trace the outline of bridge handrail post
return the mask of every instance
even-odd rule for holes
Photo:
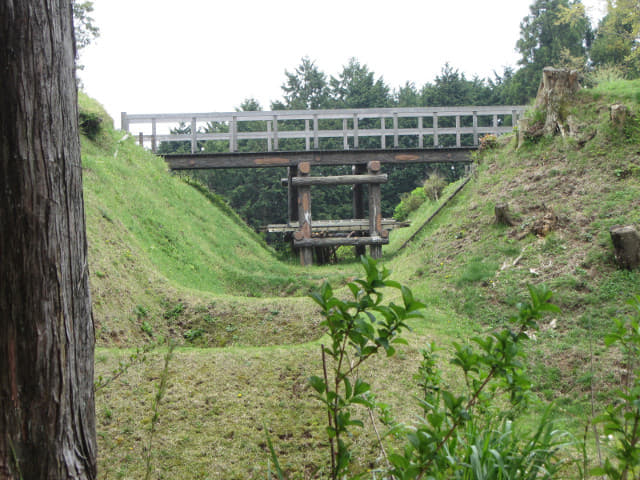
[[[191,126],[191,153],[195,153],[197,149],[197,126],[196,128],[197,122],[196,117],[192,117]]]
[[[394,140],[394,148],[398,148],[399,144],[398,123],[398,113],[394,112],[393,116],[393,120]]]
[[[279,151],[278,129],[278,119],[277,115],[273,115],[272,125],[273,143],[273,149],[277,151],[278,149]]]
[[[354,143],[354,147],[355,149],[359,148],[359,135],[358,118],[358,114],[354,112],[353,117]]]
[[[267,151],[270,152],[273,150],[272,143],[272,123],[271,121],[267,121]]]
[[[473,111],[473,142],[474,146],[478,146],[478,122],[477,111]]]
[[[456,115],[455,117],[456,131],[456,147],[460,147],[461,145],[461,136],[460,127],[461,129],[460,115]]]
[[[343,149],[348,151],[349,147],[348,140],[347,123],[347,119],[343,117],[342,121],[343,137]]]
[[[156,153],[157,148],[156,135],[156,117],[152,118],[152,139],[151,148],[153,153]]]
[[[434,147],[438,147],[439,145],[438,123],[438,114],[437,112],[433,112],[432,120],[433,126],[433,141]]]
[[[498,115],[499,114],[495,113],[493,115],[493,122],[494,134],[497,135],[498,133]]]
[[[418,136],[419,134],[418,141],[418,147],[423,149],[424,145],[423,124],[423,117],[419,115],[418,120],[418,132],[419,130]]]
[[[318,120],[318,115],[314,113],[313,118],[313,122],[314,142],[314,149],[319,149]]]
[[[384,149],[386,148],[386,137],[385,133],[386,127],[386,119],[383,114],[380,120],[381,120],[381,132],[382,130],[381,137],[381,148]]]
[[[129,128],[130,127],[128,117],[126,112],[121,112],[121,130],[129,132],[130,131]]]
[[[305,119],[305,150],[309,151],[310,149],[310,132],[309,119]]]

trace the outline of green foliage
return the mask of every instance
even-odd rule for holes
[[[640,474],[640,321],[640,296],[636,296],[627,303],[633,308],[633,315],[625,320],[614,319],[615,328],[605,336],[605,343],[608,347],[619,346],[623,355],[624,368],[625,372],[620,382],[621,387],[612,390],[613,399],[605,412],[594,420],[603,426],[605,435],[613,439],[612,446],[615,463],[607,458],[604,464],[592,471],[593,475],[605,475],[612,479],[625,479],[638,478]]]
[[[168,342],[168,350],[164,357],[164,365],[158,383],[156,392],[153,398],[152,407],[152,415],[147,440],[145,462],[146,467],[144,480],[149,480],[152,474],[153,468],[152,460],[153,456],[153,442],[154,438],[160,418],[160,406],[167,392],[169,376],[169,365],[173,357],[175,346],[174,342]]]
[[[446,186],[446,182],[443,177],[436,173],[437,174],[430,175],[423,183],[423,188],[427,198],[432,201],[438,201],[441,194],[443,190]]]
[[[394,218],[399,221],[403,221],[407,219],[410,213],[418,209],[427,199],[427,195],[424,187],[418,187],[412,191],[404,194],[402,194],[400,203],[396,207],[394,211]]]
[[[423,351],[423,361],[420,367],[421,404],[425,415],[418,424],[410,426],[398,425],[393,431],[404,435],[407,441],[402,450],[389,456],[392,466],[391,475],[398,479],[430,478],[435,479],[461,478],[486,479],[524,479],[553,478],[560,465],[556,454],[566,443],[559,432],[554,429],[549,409],[537,422],[532,430],[525,429],[523,420],[530,383],[524,371],[524,355],[521,345],[528,337],[525,332],[537,329],[539,320],[545,312],[557,312],[558,308],[550,303],[551,293],[543,288],[529,287],[530,302],[520,304],[518,314],[510,319],[512,326],[484,337],[474,337],[471,344],[454,343],[455,353],[451,363],[460,369],[467,389],[462,393],[448,389],[441,381],[440,373],[435,367],[433,345]]]
[[[521,33],[516,47],[521,56],[519,63],[522,67],[517,73],[526,99],[535,96],[544,66],[562,66],[568,62],[575,63],[575,58],[579,59],[582,68],[586,62],[586,51],[592,37],[590,22],[580,1],[564,0],[535,0],[530,7],[530,14],[523,19],[520,28]]]
[[[75,0],[72,2],[73,12],[73,19],[74,23],[76,48],[78,52],[83,49],[99,36],[99,28],[95,25],[94,20],[90,15],[93,11],[93,1],[81,1]]]
[[[361,262],[366,274],[365,278],[355,280],[347,285],[353,299],[345,301],[334,295],[332,287],[326,281],[321,289],[311,294],[311,298],[320,306],[324,319],[321,325],[326,328],[331,340],[331,346],[322,345],[323,377],[313,376],[308,381],[327,412],[328,420],[327,432],[330,445],[331,471],[330,477],[334,479],[341,478],[348,473],[352,458],[348,440],[350,430],[354,427],[363,427],[362,421],[352,418],[352,406],[357,405],[373,407],[369,397],[370,385],[357,376],[358,368],[367,360],[382,350],[390,357],[396,353],[395,345],[407,343],[398,335],[407,328],[406,320],[419,316],[424,305],[416,300],[408,288],[388,279],[390,273],[385,267],[379,267],[376,261],[368,257],[362,257]],[[396,288],[401,294],[404,305],[382,304],[384,287]],[[326,356],[332,360],[331,368],[327,365]]]
[[[92,140],[96,139],[100,133],[103,120],[97,113],[93,112],[88,112],[80,110],[79,115],[79,126],[82,133]]]
[[[204,333],[204,329],[191,329],[186,331],[183,336],[187,341],[192,342],[199,338],[201,338]]]
[[[527,332],[536,331],[543,313],[560,311],[550,302],[551,292],[543,288],[529,287],[530,302],[519,304],[518,314],[510,319],[511,326],[482,337],[474,337],[471,344],[454,343],[455,354],[450,363],[460,369],[466,388],[464,393],[450,389],[442,381],[433,342],[422,350],[423,359],[415,376],[420,390],[419,401],[425,416],[415,426],[395,423],[387,405],[377,405],[384,424],[391,427],[390,433],[407,441],[402,450],[388,455],[390,477],[398,479],[500,478],[523,479],[553,478],[561,464],[556,454],[567,442],[554,428],[549,408],[531,431],[522,425],[531,383],[524,371],[524,353],[520,344],[529,337]],[[406,320],[419,315],[425,305],[415,300],[409,289],[388,279],[389,272],[370,258],[362,257],[366,277],[347,284],[353,299],[347,302],[335,296],[328,283],[311,296],[321,308],[331,345],[322,347],[323,377],[313,376],[308,380],[328,416],[327,432],[330,446],[332,480],[349,475],[353,452],[346,438],[352,428],[364,426],[362,421],[353,417],[354,406],[359,405],[372,409],[375,405],[370,385],[358,377],[357,370],[366,360],[384,350],[389,357],[395,353],[394,344],[405,343],[399,334],[407,328]],[[382,304],[382,290],[385,286],[400,290],[404,305]]]
[[[184,304],[178,303],[174,305],[169,305],[165,311],[163,316],[165,320],[173,321],[179,317],[184,311]]]
[[[640,47],[637,40],[640,35],[640,6],[637,0],[618,0],[614,2],[608,2],[607,15],[600,21],[591,50],[591,58],[595,66],[613,66],[621,70],[630,78],[638,78],[640,74]]]

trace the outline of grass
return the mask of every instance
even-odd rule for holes
[[[169,383],[154,436],[154,477],[164,478],[266,478],[269,454],[263,421],[267,427],[288,479],[320,477],[327,460],[323,420],[304,379],[319,372],[320,321],[306,293],[326,277],[339,286],[359,271],[354,263],[306,269],[278,262],[272,252],[234,218],[181,179],[167,174],[163,163],[108,127],[95,141],[83,140],[91,275],[98,339],[96,373],[106,376],[132,352],[129,347],[168,337],[179,343],[168,371]],[[529,366],[538,397],[557,402],[559,423],[581,439],[590,412],[592,388],[597,412],[609,401],[607,393],[624,373],[616,351],[605,350],[601,341],[613,316],[625,316],[624,300],[640,290],[640,273],[617,270],[607,229],[616,224],[640,223],[640,140],[633,131],[613,132],[608,124],[608,104],[623,101],[636,115],[640,110],[637,81],[606,84],[580,92],[574,112],[580,128],[577,139],[545,139],[516,150],[514,138],[500,139],[501,148],[481,154],[477,175],[444,210],[440,212],[404,250],[398,248],[438,207],[428,201],[411,214],[412,227],[392,232],[383,260],[394,273],[393,278],[411,286],[415,296],[429,304],[425,320],[413,323],[408,347],[389,362],[377,362],[361,372],[400,418],[411,418],[420,408],[405,399],[413,390],[420,348],[431,340],[443,348],[441,365],[447,374],[446,352],[452,341],[462,341],[503,324],[526,293],[527,282],[551,286],[563,313],[545,321],[529,348]],[[143,448],[150,426],[152,400],[163,365],[163,351],[157,351],[97,394],[101,478],[140,478],[144,473]],[[507,200],[518,224],[512,228],[493,224],[493,205]],[[550,211],[558,218],[554,230],[544,238],[526,232]],[[355,445],[371,459],[379,457],[369,422]],[[357,465],[362,471],[373,467],[367,461]],[[455,186],[449,186],[440,197],[445,199]],[[588,451],[595,449],[589,435]]]

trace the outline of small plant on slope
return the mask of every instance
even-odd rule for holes
[[[485,336],[471,339],[474,345],[454,343],[455,353],[451,363],[460,369],[465,386],[462,393],[447,389],[443,383],[436,363],[433,344],[423,351],[423,360],[419,369],[420,402],[425,416],[415,426],[398,425],[391,431],[397,436],[404,435],[407,441],[402,451],[388,456],[393,467],[389,473],[393,479],[448,479],[453,478],[476,479],[552,479],[562,464],[557,457],[558,450],[566,444],[561,433],[553,429],[548,408],[533,430],[527,431],[519,426],[526,408],[530,383],[523,370],[524,358],[521,343],[529,337],[526,332],[537,329],[537,321],[544,312],[558,311],[557,307],[550,303],[551,292],[543,288],[529,287],[531,302],[519,305],[518,315],[511,318],[512,327]]]
[[[608,407],[606,412],[597,418],[596,422],[603,424],[605,433],[614,440],[613,453],[617,461],[617,465],[606,459],[604,465],[591,472],[597,475],[606,475],[612,479],[628,480],[640,478],[640,325],[640,296],[636,296],[628,302],[634,308],[634,315],[626,321],[614,319],[615,329],[604,337],[606,346],[620,345],[625,356],[626,370],[626,381],[622,381],[622,387],[613,391],[616,401]]]
[[[553,429],[549,409],[538,421],[536,428],[528,433],[518,426],[524,412],[530,383],[523,370],[521,342],[529,337],[526,332],[537,329],[537,320],[546,312],[559,310],[549,302],[551,294],[547,289],[529,287],[531,302],[519,305],[519,313],[510,320],[514,326],[473,341],[476,346],[455,344],[455,356],[451,362],[462,370],[466,391],[461,394],[444,387],[436,361],[434,344],[423,350],[423,359],[417,377],[424,417],[416,426],[394,425],[387,408],[384,424],[392,427],[389,433],[407,442],[401,452],[389,455],[389,470],[380,472],[383,478],[408,479],[445,479],[454,478],[477,479],[532,479],[552,478],[561,465],[555,456],[563,444],[563,436]],[[347,478],[352,455],[348,441],[350,428],[363,426],[362,421],[352,418],[353,406],[358,405],[374,408],[370,385],[358,378],[355,372],[367,359],[383,350],[389,356],[395,353],[394,344],[406,343],[398,334],[407,327],[406,319],[420,316],[424,305],[414,299],[410,290],[396,282],[388,280],[389,272],[370,258],[362,257],[366,278],[347,284],[353,299],[346,301],[336,297],[328,283],[311,296],[321,308],[331,342],[331,346],[322,346],[323,377],[310,377],[310,383],[327,412],[331,479]],[[403,305],[383,305],[381,289],[385,287],[397,288],[402,292]]]
[[[351,457],[348,441],[349,430],[353,427],[363,427],[362,421],[352,418],[351,407],[357,404],[373,407],[369,397],[370,385],[356,376],[357,369],[368,359],[382,350],[388,357],[395,353],[394,344],[407,343],[397,335],[407,327],[406,320],[418,316],[425,305],[416,301],[408,288],[388,279],[390,273],[385,267],[379,268],[375,260],[362,256],[362,262],[367,277],[347,284],[353,299],[344,301],[335,296],[329,284],[325,283],[319,291],[312,294],[312,298],[322,308],[323,322],[331,338],[331,346],[322,345],[323,377],[312,376],[310,382],[327,411],[328,423],[327,430],[330,447],[331,479],[341,478],[348,473]],[[403,305],[389,304],[384,306],[382,290],[384,286],[399,289],[402,295]],[[327,361],[328,356],[331,360],[331,365]]]

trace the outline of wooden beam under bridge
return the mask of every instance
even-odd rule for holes
[[[474,151],[477,147],[454,147],[450,148],[400,149],[317,150],[313,151],[285,151],[250,153],[235,152],[219,153],[173,154],[163,156],[171,170],[198,169],[240,168],[275,167],[296,167],[299,163],[306,162],[313,166],[366,164],[371,161],[397,165],[417,163],[472,163],[470,152]]]

